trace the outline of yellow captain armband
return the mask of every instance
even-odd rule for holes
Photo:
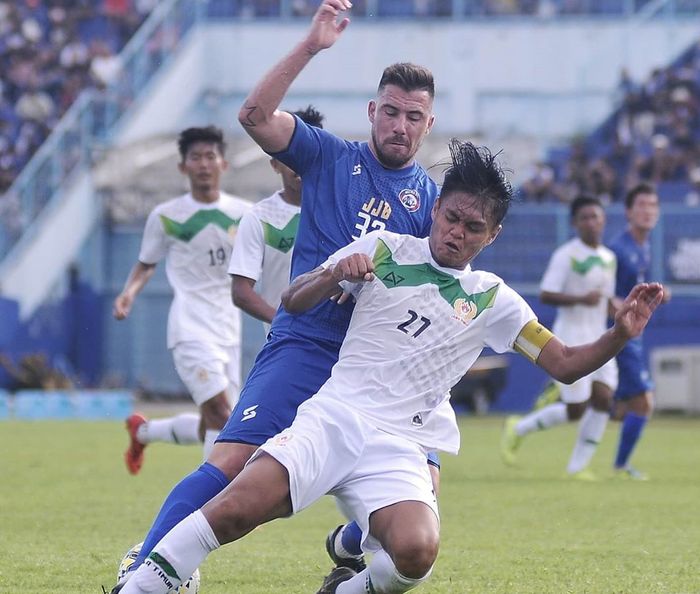
[[[540,324],[538,320],[534,319],[525,325],[519,334],[514,344],[514,350],[535,363],[544,347],[554,335],[547,328]]]

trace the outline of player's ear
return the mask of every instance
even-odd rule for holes
[[[431,216],[433,220],[435,220],[440,204],[440,196],[438,196],[435,201],[431,210]]]
[[[180,172],[181,173],[186,175],[187,174],[184,161],[180,161],[179,163],[178,161],[178,169]]]
[[[376,113],[376,101],[372,100],[370,100],[368,104],[368,118],[370,122],[370,123],[374,123],[374,121]]]
[[[500,224],[496,226],[496,227],[492,232],[488,240],[487,245],[489,245],[496,239],[500,232],[502,228],[502,224]]]

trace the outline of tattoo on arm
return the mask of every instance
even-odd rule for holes
[[[253,115],[258,108],[258,107],[254,105],[249,105],[247,104],[243,107],[248,111],[246,116],[245,121],[241,122],[243,126],[248,127],[255,127],[256,125],[252,118]]]

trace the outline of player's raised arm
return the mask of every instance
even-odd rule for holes
[[[297,277],[282,295],[282,305],[290,313],[301,313],[313,307],[320,302],[342,291],[339,282],[346,281],[354,283],[363,282],[370,282],[374,277],[374,263],[368,255],[363,253],[354,253],[340,260],[335,264],[326,268],[320,267],[310,272]]]
[[[351,8],[352,4],[349,0],[324,0],[316,11],[306,37],[286,56],[270,70],[249,94],[239,112],[238,119],[248,134],[269,154],[287,149],[296,124],[292,115],[278,109],[291,84],[303,69],[317,53],[332,46],[337,40],[349,23],[348,17],[337,20],[341,13]]]
[[[544,345],[536,360],[537,364],[556,379],[564,383],[571,383],[592,372],[617,354],[629,339],[639,336],[647,324],[653,312],[663,299],[663,287],[658,283],[643,283],[635,286],[616,313],[614,325],[597,340],[593,342],[574,347],[566,346],[554,336]]]

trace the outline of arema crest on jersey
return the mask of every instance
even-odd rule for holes
[[[166,233],[182,241],[187,242],[191,240],[209,224],[213,224],[218,226],[232,235],[235,235],[235,230],[241,219],[232,219],[219,209],[214,208],[199,210],[182,223],[180,223],[164,215],[159,215]]]
[[[378,239],[373,261],[375,265],[375,276],[388,288],[418,286],[426,284],[432,284],[437,286],[439,293],[446,302],[454,308],[454,317],[463,323],[468,324],[485,310],[493,306],[500,285],[496,284],[484,292],[469,294],[465,292],[459,280],[451,275],[441,271],[427,263],[402,265],[396,262],[390,249],[382,239]]]
[[[266,221],[261,221],[263,229],[265,244],[283,253],[289,252],[294,245],[299,223],[300,216],[297,212],[289,221],[284,228],[278,228]]]

